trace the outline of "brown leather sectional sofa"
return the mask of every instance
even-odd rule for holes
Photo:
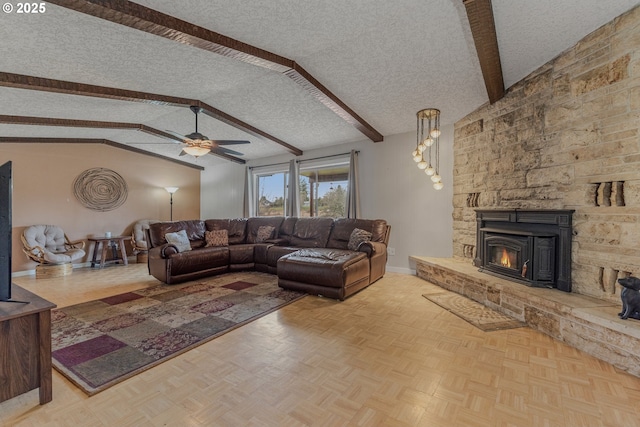
[[[279,287],[296,290],[342,300],[376,281],[384,275],[387,258],[386,248],[389,240],[390,227],[384,220],[276,217],[250,217],[252,218],[195,220],[157,223],[150,225],[148,237],[149,247],[148,262],[150,274],[168,285],[231,271],[254,270],[278,275]],[[185,230],[188,237],[191,250],[180,252],[165,239],[165,234]],[[228,245],[206,247],[205,231],[227,230]],[[348,242],[355,228],[371,232],[371,240],[360,243],[356,250],[348,250]],[[263,241],[259,238],[261,227],[273,227],[273,234]]]

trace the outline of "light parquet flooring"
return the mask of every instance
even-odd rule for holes
[[[89,398],[54,371],[54,395],[52,403],[39,407],[37,390],[0,404],[0,424],[10,426],[96,426],[426,426],[433,427],[470,426],[621,427],[640,426],[640,379],[618,371],[610,365],[529,328],[483,332],[421,296],[435,286],[411,275],[387,273],[385,278],[343,302],[309,296]],[[146,265],[114,266],[101,270],[79,269],[64,279],[36,280],[30,277],[16,278],[17,283],[61,306],[157,284],[146,272]]]

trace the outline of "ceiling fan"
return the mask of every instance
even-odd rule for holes
[[[230,155],[241,156],[244,154],[221,146],[230,145],[249,144],[251,141],[241,140],[211,140],[206,136],[198,132],[198,115],[203,109],[198,106],[190,106],[191,111],[195,113],[195,132],[189,134],[184,136],[173,131],[167,130],[167,132],[179,139],[186,145],[180,155],[181,156],[188,154],[198,157],[207,154],[225,154]]]

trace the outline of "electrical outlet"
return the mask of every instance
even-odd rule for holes
[[[389,247],[387,249],[387,254],[390,256],[395,256],[396,253],[395,248]]]

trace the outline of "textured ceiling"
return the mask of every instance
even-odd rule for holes
[[[442,110],[442,123],[452,123],[488,101],[462,0],[324,0],[320,2],[302,2],[294,0],[270,0],[257,3],[226,0],[144,0],[137,3],[295,61],[384,136],[409,131],[415,127],[415,112],[431,106]],[[366,139],[363,135],[285,75],[48,3],[46,13],[38,15],[3,14],[0,29],[0,71],[199,100],[300,149],[307,150]],[[492,0],[506,88],[512,85],[595,29],[638,4],[638,0]],[[194,115],[188,108],[0,87],[0,114],[136,123],[184,134],[194,131]],[[134,130],[0,125],[0,137],[55,137],[108,139],[177,158],[181,145]],[[207,116],[200,116],[199,131],[212,138],[249,140],[252,144],[229,147],[245,153],[246,161],[289,152],[275,142],[250,134]],[[206,167],[228,161],[212,155],[197,160],[185,155],[179,159]]]

